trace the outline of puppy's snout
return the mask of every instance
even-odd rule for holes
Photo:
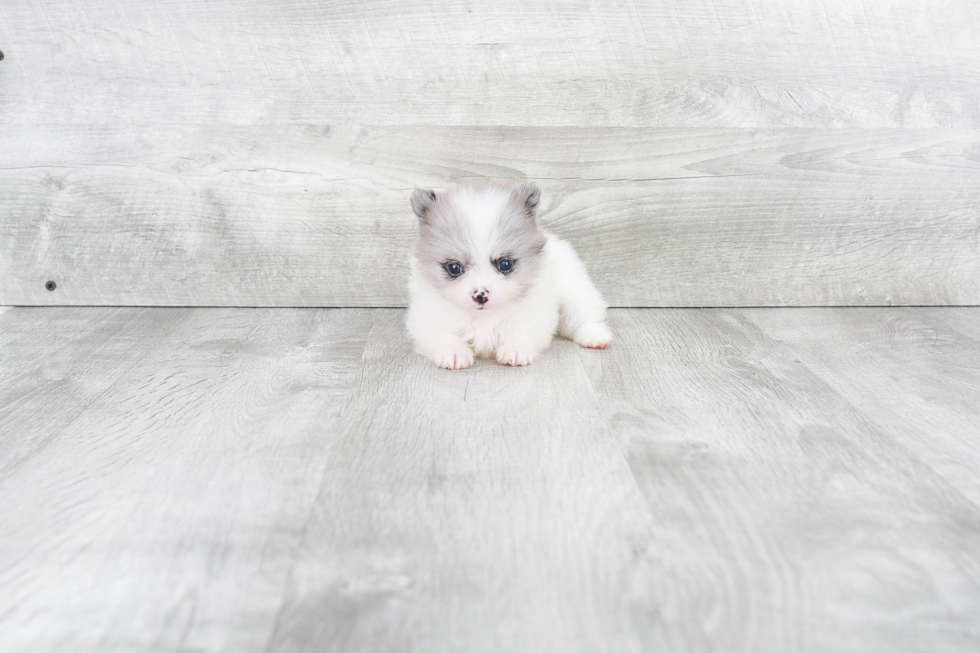
[[[481,305],[481,306],[485,304],[489,301],[489,293],[486,289],[482,289],[478,291],[473,291],[472,297],[474,301]]]

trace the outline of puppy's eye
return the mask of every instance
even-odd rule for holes
[[[462,266],[459,262],[453,261],[449,261],[445,263],[444,262],[443,266],[449,275],[454,278],[462,274],[464,270]]]
[[[502,273],[506,274],[512,271],[514,262],[512,259],[507,258],[503,258],[496,262],[496,268]]]

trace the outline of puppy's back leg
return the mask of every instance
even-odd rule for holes
[[[558,332],[564,337],[571,339],[583,347],[598,348],[605,348],[611,340],[611,333],[605,321],[607,305],[587,273],[584,265],[570,244],[550,235],[548,245],[549,252],[555,267],[561,310]]]

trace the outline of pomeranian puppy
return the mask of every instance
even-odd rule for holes
[[[460,369],[472,367],[475,357],[494,357],[500,365],[527,366],[548,347],[556,332],[586,348],[606,348],[612,337],[605,321],[606,305],[571,245],[540,229],[536,219],[541,190],[531,182],[512,187],[491,183],[458,186],[444,193],[415,188],[410,203],[420,223],[410,258],[410,305],[405,323],[419,353],[441,368]]]

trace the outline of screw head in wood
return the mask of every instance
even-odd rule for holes
[[[45,288],[49,291],[54,291],[57,287],[57,286],[56,282],[52,280],[48,280],[45,285]]]

